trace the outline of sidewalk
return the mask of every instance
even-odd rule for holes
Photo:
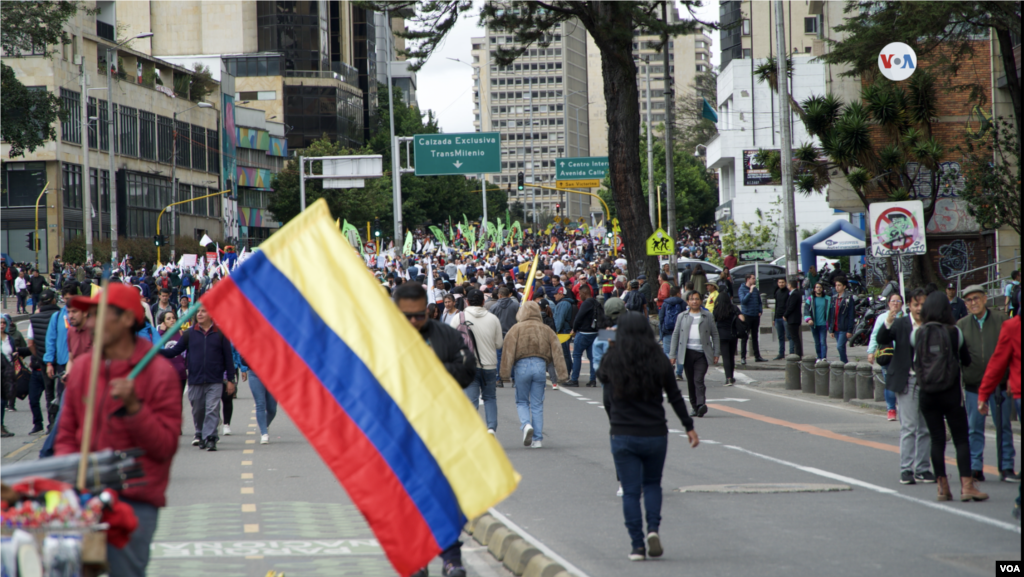
[[[28,319],[28,315],[16,314],[17,306],[17,297],[13,296],[5,296],[0,302],[2,306],[0,310],[4,314],[9,314],[15,323]]]

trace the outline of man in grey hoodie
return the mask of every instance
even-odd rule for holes
[[[449,321],[449,325],[458,330],[465,323],[473,338],[476,356],[478,362],[474,379],[465,391],[474,408],[478,407],[481,396],[484,402],[485,420],[489,433],[494,434],[497,427],[496,383],[498,360],[503,341],[503,334],[501,324],[498,318],[483,307],[484,297],[481,291],[474,289],[469,292],[466,298],[468,306],[464,311],[460,312]]]

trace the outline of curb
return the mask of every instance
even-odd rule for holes
[[[480,544],[487,547],[491,554],[516,576],[527,577],[572,577],[561,565],[542,554],[539,550],[489,514],[487,514],[468,522],[465,529]]]

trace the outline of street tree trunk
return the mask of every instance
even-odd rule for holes
[[[610,181],[628,264],[628,276],[633,279],[643,272],[651,279],[656,278],[659,270],[657,258],[646,254],[646,240],[653,232],[641,184],[639,94],[637,84],[637,69],[632,56],[633,24],[628,3],[597,2],[593,11],[593,20],[582,19],[600,49],[603,68],[604,92],[607,113]]]

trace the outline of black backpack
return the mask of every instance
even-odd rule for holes
[[[951,340],[950,331],[944,324],[933,322],[929,322],[918,329],[915,335],[915,345],[913,366],[917,376],[917,382],[923,392],[936,393],[945,391],[959,384],[960,370],[958,356]]]
[[[638,290],[631,290],[625,300],[625,308],[630,311],[642,311],[643,301],[642,296]]]

